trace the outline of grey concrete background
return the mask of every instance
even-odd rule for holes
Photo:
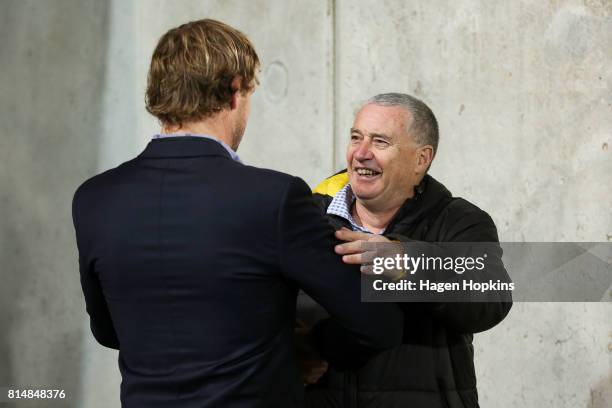
[[[102,123],[100,95],[105,82],[108,12],[108,2],[95,0],[53,3],[53,7],[39,1],[3,1],[0,6],[0,133],[0,207],[3,215],[0,219],[0,385],[32,387],[62,387],[71,397],[81,389],[81,372],[89,357],[82,352],[83,326],[83,303],[75,267],[77,258],[73,243],[74,233],[71,227],[70,198],[79,182],[97,171],[97,158],[100,145],[98,137]],[[41,406],[40,402],[18,404],[18,406]]]
[[[67,390],[69,399],[48,406],[83,407],[118,407],[119,378],[115,353],[92,342],[80,292],[70,211],[71,194],[82,180],[138,154],[158,125],[144,110],[143,94],[149,57],[159,36],[169,28],[189,20],[212,16],[240,28],[252,39],[262,58],[261,86],[255,94],[252,118],[239,153],[245,162],[298,174],[312,185],[344,165],[344,152],[353,112],[361,100],[381,91],[409,92],[427,101],[438,117],[441,130],[440,150],[431,173],[451,189],[491,213],[504,241],[612,241],[612,0],[488,1],[483,0],[431,1],[237,1],[5,0],[0,3],[0,161],[0,278],[0,386],[56,386]],[[612,405],[612,316],[610,303],[588,304],[518,303],[502,325],[474,337],[481,407],[606,407]],[[23,403],[14,406],[41,406]]]

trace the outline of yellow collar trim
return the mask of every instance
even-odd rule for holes
[[[349,177],[347,171],[339,174],[335,175],[324,180],[320,183],[314,188],[313,193],[318,194],[327,195],[332,197],[336,195],[349,181]]]

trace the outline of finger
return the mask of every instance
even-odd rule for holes
[[[349,254],[351,255],[346,255],[342,256],[342,261],[347,264],[361,265],[362,263],[362,254]]]
[[[308,369],[307,371],[314,374],[317,373],[324,373],[328,368],[328,363],[325,361],[321,360],[317,360],[316,363],[312,363]]]
[[[317,359],[315,360],[311,360],[302,364],[302,370],[306,376],[313,374],[320,373],[324,373],[328,368],[328,363],[323,360]]]
[[[373,235],[361,232],[353,231],[344,228],[335,232],[335,236],[340,240],[347,241],[368,240]]]
[[[307,382],[310,384],[316,383],[325,373],[327,371],[316,371],[318,372],[313,372],[308,375],[308,377]]]
[[[321,362],[318,366],[309,370],[308,375],[310,378],[314,378],[315,382],[316,381],[326,373],[328,369],[328,364],[325,362]]]
[[[363,248],[366,250],[375,251],[381,254],[381,256],[389,256],[397,254],[403,254],[404,252],[402,246],[391,242],[388,239],[381,236],[377,236],[367,241],[363,241]]]
[[[309,385],[317,383],[318,381],[325,373],[315,373],[317,374],[312,374],[307,376],[304,380],[305,384]]]
[[[361,253],[361,260],[363,265],[368,265],[373,264],[375,258],[377,258],[377,253],[374,251],[365,251]]]
[[[316,378],[313,376],[307,376],[303,378],[303,382],[307,385],[311,385],[316,383],[318,380],[318,378]]]
[[[381,242],[376,239],[372,239],[367,241],[362,241],[362,247],[364,250],[375,251],[380,251],[383,249],[387,248],[387,247],[384,242]]]
[[[344,263],[351,264],[369,265],[372,264],[375,257],[375,252],[365,252],[361,253],[356,253],[343,255],[342,259]]]
[[[363,252],[363,241],[352,241],[354,242],[349,242],[341,244],[335,246],[335,252],[340,255],[359,253]]]

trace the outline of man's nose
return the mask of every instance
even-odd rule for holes
[[[354,158],[357,160],[368,160],[373,158],[373,154],[372,154],[370,142],[366,140],[364,140],[360,143],[358,147],[354,153]]]

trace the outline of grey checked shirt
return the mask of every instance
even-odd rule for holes
[[[355,201],[355,197],[350,184],[347,184],[334,196],[327,210],[327,214],[331,214],[339,216],[343,218],[349,222],[353,231],[357,231],[367,233],[372,233],[371,231],[357,224],[351,214],[351,210],[352,206]],[[382,234],[384,230],[379,233]]]

